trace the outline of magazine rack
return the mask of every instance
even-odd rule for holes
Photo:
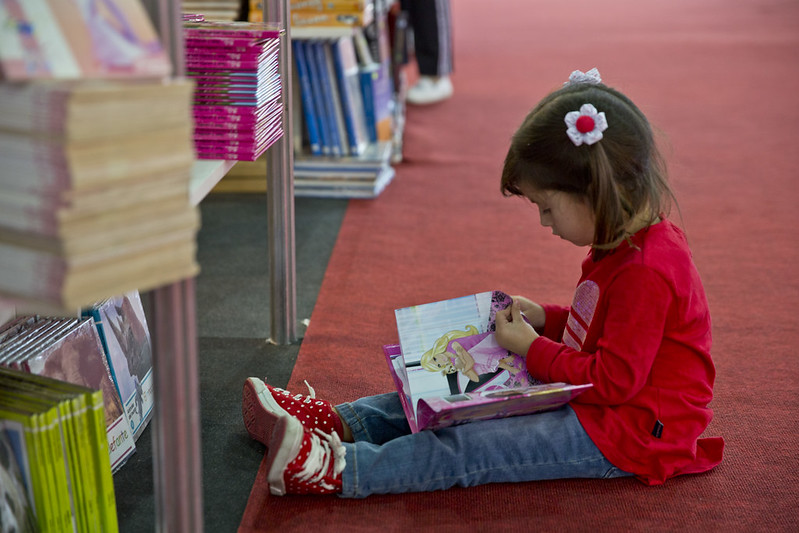
[[[152,330],[156,400],[153,421],[153,457],[156,527],[158,531],[180,531],[203,532],[203,521],[198,369],[194,279],[186,279],[153,291],[152,309],[153,321]],[[285,23],[290,17],[288,0],[265,0],[264,19],[281,25],[286,30],[281,38],[279,66],[284,107],[282,119],[283,135],[268,151],[266,174],[268,195],[268,244],[269,248],[271,343],[286,344],[297,340],[295,266],[292,123],[288,115],[292,105],[291,75],[286,66],[291,64],[290,25]],[[144,0],[145,4],[173,61],[175,76],[184,76],[185,68],[181,3],[168,0]],[[197,161],[192,179],[192,201],[198,204],[233,165],[232,161]]]

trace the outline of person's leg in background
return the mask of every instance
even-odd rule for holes
[[[453,69],[452,26],[449,0],[402,0],[401,8],[408,13],[414,36],[414,49],[420,76],[416,84],[407,91],[407,103],[422,105],[439,102],[452,96],[453,87],[449,76]]]

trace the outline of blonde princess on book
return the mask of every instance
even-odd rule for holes
[[[501,384],[495,384],[496,387],[517,386],[533,384],[530,380],[524,379],[527,375],[523,358],[506,350],[499,345],[491,333],[479,334],[475,326],[468,326],[463,330],[453,330],[443,335],[434,343],[433,347],[422,355],[420,362],[421,366],[430,372],[441,372],[445,375],[458,372],[466,376],[471,382],[479,383],[481,375],[494,375],[503,370],[509,373],[508,379],[503,380]],[[462,392],[456,390],[452,393]]]

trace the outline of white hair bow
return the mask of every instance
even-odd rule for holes
[[[570,74],[569,79],[564,85],[567,85],[579,83],[598,84],[602,82],[599,72],[597,68],[593,68],[586,72],[583,72],[579,70],[575,70]]]

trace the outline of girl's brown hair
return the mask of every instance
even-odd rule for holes
[[[628,231],[633,220],[645,217],[650,224],[661,214],[666,214],[674,198],[667,181],[665,165],[655,143],[651,126],[641,111],[623,94],[602,84],[575,83],[569,84],[545,97],[528,115],[512,139],[502,170],[501,190],[505,196],[522,195],[519,185],[525,183],[539,190],[555,190],[586,198],[595,216],[594,256],[596,260],[630,236]],[[566,133],[564,118],[568,112],[578,110],[586,102],[605,114],[608,124],[602,139],[591,145],[575,146]]]

